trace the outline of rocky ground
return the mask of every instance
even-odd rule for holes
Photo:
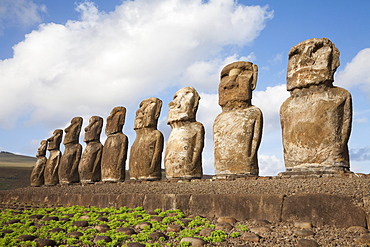
[[[130,181],[115,184],[111,183],[99,183],[92,185],[77,185],[46,187],[39,187],[35,188],[29,187],[17,189],[17,191],[24,193],[35,192],[56,194],[65,192],[84,193],[107,193],[118,194],[122,193],[179,194],[278,194],[291,195],[303,193],[322,193],[351,196],[357,203],[362,204],[364,198],[370,196],[370,176],[362,174],[347,174],[346,176],[336,177],[331,176],[321,177],[296,178],[280,177],[242,178],[232,180],[217,180],[207,179],[187,181],[134,182]],[[240,236],[235,238],[229,238],[226,242],[209,244],[206,246],[370,246],[370,234],[367,229],[361,227],[337,228],[330,226],[320,226],[311,225],[311,222],[269,222],[262,220],[246,220],[235,222],[220,224],[219,228],[228,227],[223,229],[230,234],[236,231],[240,232]],[[236,226],[241,224],[248,226],[248,231],[241,231]],[[210,219],[216,224],[219,219]]]

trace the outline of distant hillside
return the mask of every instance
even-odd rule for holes
[[[18,155],[8,152],[4,151],[0,151],[0,190],[14,189],[16,188],[25,187],[30,184],[30,180],[29,180],[32,169],[36,162],[36,158],[22,155]]]
[[[35,165],[36,159],[35,157],[26,156],[22,155],[18,155],[8,152],[4,151],[0,151],[0,167],[31,167]]]

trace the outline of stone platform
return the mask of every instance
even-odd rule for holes
[[[89,185],[62,185],[50,187],[30,187],[6,191],[0,191],[0,202],[5,203],[15,203],[70,206],[74,205],[108,207],[127,207],[134,208],[142,205],[146,210],[151,211],[158,208],[162,210],[179,209],[183,211],[188,215],[200,215],[206,217],[232,216],[240,220],[251,219],[263,219],[272,222],[279,222],[308,221],[317,226],[328,225],[339,227],[361,226],[367,227],[370,214],[370,178],[366,175],[353,174],[345,177],[291,178],[268,177],[250,178],[228,181],[216,181],[209,179],[186,181],[129,182],[113,183],[101,183]]]

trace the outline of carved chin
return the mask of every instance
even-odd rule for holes
[[[313,69],[309,70],[305,69],[300,69],[302,70],[299,70],[287,77],[287,87],[288,91],[289,91],[295,88],[300,88],[307,87],[311,85],[317,85],[323,83],[327,81],[333,81],[333,73],[332,73],[326,69],[319,69],[315,70]]]
[[[188,115],[190,114],[185,113],[177,113],[179,112],[173,113],[169,112],[168,119],[168,123],[181,121],[186,121],[194,119],[192,118],[193,117]]]

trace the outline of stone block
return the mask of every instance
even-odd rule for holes
[[[191,195],[189,202],[189,213],[193,215],[198,215],[206,217],[213,217],[215,216],[214,207],[214,195],[208,194],[193,194],[195,195]]]
[[[280,221],[280,214],[283,202],[283,195],[252,195],[241,195],[230,194],[226,195],[214,195],[214,203],[215,215],[216,217],[229,216],[235,217],[235,218],[240,220],[249,219],[263,219],[276,222]]]
[[[306,221],[310,222],[315,226],[329,225],[339,227],[361,226],[366,227],[366,216],[364,210],[354,204],[351,197],[346,196],[323,194],[303,194],[299,195],[287,196],[284,201],[282,212],[282,221]]]
[[[145,194],[122,194],[117,196],[117,207],[122,207],[135,208],[139,206],[143,206],[143,202],[145,197]]]

